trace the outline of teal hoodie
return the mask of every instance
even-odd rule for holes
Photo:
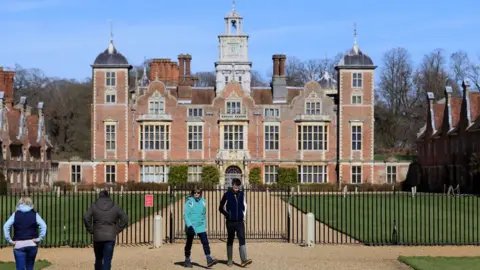
[[[206,204],[205,199],[201,197],[197,200],[192,196],[187,198],[184,209],[184,217],[186,228],[192,226],[196,234],[206,232]]]

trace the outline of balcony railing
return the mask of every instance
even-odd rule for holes
[[[172,116],[169,114],[141,114],[137,116],[137,121],[172,121]]]
[[[239,111],[224,111],[220,110],[220,120],[227,121],[233,121],[242,120],[240,121],[248,120],[248,112],[246,108],[244,108]]]
[[[332,119],[333,118],[329,115],[313,115],[301,114],[297,114],[295,120],[295,121],[302,122],[307,122],[312,121],[310,122],[319,121],[331,121]]]

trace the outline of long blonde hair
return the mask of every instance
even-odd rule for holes
[[[21,197],[19,201],[18,202],[17,207],[21,205],[22,204],[29,206],[33,208],[34,207],[33,200],[29,197]]]

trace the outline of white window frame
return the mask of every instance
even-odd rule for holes
[[[75,184],[83,182],[82,181],[82,170],[81,165],[77,164],[72,164],[70,167],[70,182]]]
[[[268,124],[264,125],[264,147],[265,151],[279,151],[280,149],[280,125],[276,124]]]
[[[358,93],[355,93],[355,91],[352,95],[352,99],[351,103],[354,105],[359,105],[363,104],[363,95]]]
[[[352,165],[351,168],[351,183],[354,184],[362,184],[362,166],[360,165]]]
[[[105,143],[105,150],[109,152],[111,151],[115,151],[116,149],[117,144],[116,144],[117,126],[115,122],[105,122],[104,128],[105,127],[104,133]],[[111,129],[111,128],[113,127],[113,133]],[[109,132],[109,128],[110,126],[110,130]],[[113,148],[112,146],[113,144]]]
[[[274,184],[278,182],[278,176],[279,166],[277,165],[265,165],[264,168],[264,183],[267,184]]]
[[[398,169],[396,165],[387,165],[386,168],[386,182],[390,184],[395,184],[397,181],[397,171]]]
[[[352,88],[363,88],[363,73],[361,72],[353,72],[352,75]]]
[[[116,85],[116,72],[114,71],[106,71],[105,76],[105,85],[108,87],[115,87]]]
[[[328,144],[329,146],[328,138],[328,134],[329,128],[328,124],[317,123],[319,124],[297,125],[297,151],[328,151]],[[309,137],[311,137],[311,147],[308,147]],[[315,126],[318,131],[321,127],[322,131],[315,133]],[[305,127],[308,130],[305,133]],[[316,134],[317,140],[314,140]],[[309,128],[311,128],[311,133],[309,129]],[[304,140],[306,137],[306,141]],[[317,147],[314,146],[317,145]]]
[[[202,178],[202,174],[203,166],[201,165],[189,165],[188,168],[188,182],[201,182]]]
[[[116,91],[111,89],[107,89],[105,92],[105,103],[108,104],[116,104],[117,102],[116,95]]]
[[[148,103],[148,113],[152,115],[158,115],[165,114],[165,99],[160,95],[161,94],[157,91],[153,93],[153,95],[149,98]]]
[[[362,151],[363,147],[363,125],[358,123],[352,123],[351,126],[351,150],[354,151]],[[355,139],[353,138],[354,136],[355,134]]]
[[[169,166],[163,165],[151,165],[143,164],[145,165],[140,165],[140,172],[139,170],[140,177],[140,181],[146,183],[167,183],[168,181]]]
[[[105,183],[116,183],[116,165],[110,164],[106,164],[105,167]],[[113,172],[112,170],[113,168]]]
[[[241,125],[224,125],[223,128],[223,149],[228,150],[244,150],[245,145],[246,145],[244,140],[245,136],[246,129],[245,126]],[[232,140],[228,139],[228,135],[232,133]]]
[[[193,108],[188,108],[188,117],[203,117],[204,113],[204,112],[203,108],[197,107],[191,107]]]
[[[323,113],[322,109],[322,103],[321,99],[318,99],[314,100],[306,100],[305,105],[305,114],[308,115],[320,115]]]
[[[226,114],[232,115],[241,114],[242,112],[243,105],[241,100],[227,100],[225,104],[225,110]],[[240,107],[233,106],[233,107],[228,105],[233,105],[231,104],[235,104],[239,106]]]
[[[297,177],[297,181],[301,183],[328,183],[328,166],[326,165],[298,165],[297,168],[298,173]]]
[[[145,123],[140,126],[140,131],[139,138],[140,136],[139,145],[140,150],[145,151],[157,151],[161,150],[165,151],[170,150],[171,144],[171,140],[170,138],[171,134],[171,130],[170,125],[166,124],[156,124],[158,123],[152,124]]]
[[[276,118],[280,117],[280,108],[271,107],[268,107],[264,108],[264,117],[267,118]]]
[[[199,150],[203,150],[203,125],[192,125],[192,124],[187,126],[187,132],[188,150],[192,151]]]

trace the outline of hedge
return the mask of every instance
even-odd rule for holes
[[[252,168],[249,174],[249,184],[252,185],[257,185],[261,184],[261,170],[259,167],[255,167],[253,168]]]
[[[220,179],[219,180],[220,176],[219,171],[217,167],[209,165],[205,166],[204,166],[202,170],[202,185],[208,186],[209,185],[214,184],[218,184]]]
[[[297,182],[297,169],[295,168],[279,168],[278,171],[278,184],[281,186],[288,186],[295,185]]]
[[[169,171],[168,178],[168,183],[171,184],[183,184],[187,183],[188,179],[188,166],[186,165],[178,165],[176,166],[171,166]]]

